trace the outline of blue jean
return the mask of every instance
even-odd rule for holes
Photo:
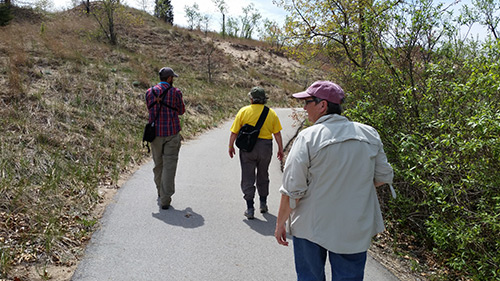
[[[326,281],[325,272],[324,271],[327,253],[328,253],[332,274],[332,281],[362,281],[364,276],[364,272],[367,256],[367,252],[352,254],[337,254],[329,251],[317,244],[305,239],[293,237],[295,264],[298,281]]]

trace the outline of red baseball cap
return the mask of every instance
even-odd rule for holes
[[[328,81],[316,81],[305,91],[294,94],[292,96],[299,99],[302,99],[310,97],[314,97],[326,100],[333,103],[338,104],[342,104],[344,100],[345,94],[342,88],[338,85],[332,82]]]

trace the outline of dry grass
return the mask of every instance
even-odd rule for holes
[[[263,51],[255,60],[250,56],[243,62],[236,56],[218,47],[210,55],[213,69],[213,83],[207,81],[208,48],[224,41],[212,33],[207,36],[169,26],[143,13],[133,10],[122,11],[117,27],[120,42],[115,48],[108,45],[93,19],[77,9],[54,15],[40,15],[28,10],[16,10],[16,19],[8,26],[0,28],[0,198],[0,277],[26,279],[29,273],[14,273],[13,268],[21,266],[38,269],[39,278],[47,278],[44,268],[50,265],[74,266],[97,223],[100,213],[95,211],[103,199],[102,190],[119,188],[119,177],[150,157],[141,145],[141,136],[147,113],[143,100],[146,89],[158,82],[156,73],[161,66],[170,65],[181,75],[175,85],[183,90],[187,111],[183,119],[183,138],[188,139],[234,115],[238,108],[248,103],[247,94],[250,88],[257,85],[263,86],[270,92],[270,106],[287,106],[290,92],[302,89],[298,83],[298,72],[289,66],[277,73],[278,58],[266,53],[261,42],[240,40],[230,43],[251,46],[250,53]]]

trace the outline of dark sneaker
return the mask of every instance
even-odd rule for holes
[[[266,203],[261,203],[260,206],[260,212],[263,213],[267,213],[268,211],[268,207]]]
[[[168,210],[171,204],[171,200],[172,202],[171,198],[168,198],[168,200],[164,200],[164,198],[163,198],[159,200],[161,204],[161,209],[166,210],[167,208]]]
[[[251,208],[247,209],[244,213],[244,214],[249,220],[254,219],[254,213],[255,209],[254,208]]]

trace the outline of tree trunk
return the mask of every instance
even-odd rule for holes
[[[223,39],[224,37],[225,39],[225,14],[222,14],[223,16],[222,32]]]
[[[113,14],[114,10],[113,10],[108,13],[111,13],[107,16],[109,16],[109,28],[110,40],[112,45],[116,45],[117,43],[117,38],[116,33],[114,27],[114,21]]]

